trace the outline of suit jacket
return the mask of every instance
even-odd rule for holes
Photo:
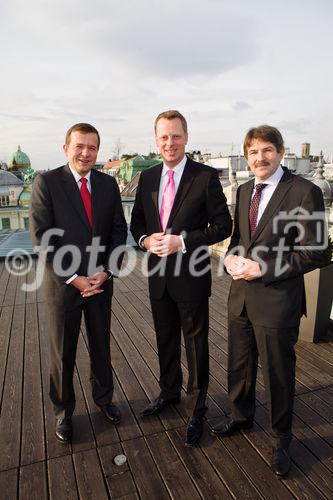
[[[230,235],[232,225],[230,215],[218,176],[215,169],[187,159],[168,222],[166,232],[177,235],[184,233],[184,239],[187,252],[183,254],[177,253],[161,258],[151,253],[148,260],[148,267],[150,274],[157,266],[161,266],[162,274],[153,272],[149,278],[149,288],[151,296],[157,299],[162,297],[166,288],[175,301],[194,301],[210,295],[211,287],[210,259],[208,251],[208,246],[224,239]],[[141,173],[131,219],[131,231],[134,238],[138,243],[141,236],[158,232],[162,232],[159,213],[158,198],[162,168],[160,164]],[[199,275],[194,277],[189,265],[195,255],[202,260],[196,266]]]
[[[46,276],[47,289],[50,294],[54,294],[53,300],[64,302],[67,308],[73,307],[82,300],[79,292],[75,287],[66,285],[65,281],[75,273],[79,275],[87,275],[92,273],[95,269],[88,269],[90,254],[87,247],[91,246],[93,237],[99,238],[99,243],[104,249],[98,252],[95,267],[109,267],[109,257],[115,248],[126,243],[127,227],[122,208],[119,190],[115,179],[95,170],[90,171],[93,227],[90,227],[79,190],[76,182],[67,164],[66,165],[39,175],[35,178],[30,207],[30,229],[33,245],[41,245],[42,238],[48,229],[58,228],[62,230],[64,234],[53,236],[48,244],[53,246],[53,250],[47,253]],[[63,254],[62,265],[67,270],[60,276],[54,269],[62,252],[67,245],[72,245],[79,258],[74,260],[69,253]],[[112,293],[112,279],[104,283],[105,288]]]
[[[253,324],[274,328],[293,327],[298,325],[301,315],[306,312],[303,274],[325,264],[326,250],[318,249],[316,223],[312,216],[314,212],[325,215],[322,192],[315,184],[291,173],[284,167],[284,173],[259,221],[255,234],[250,239],[249,220],[249,210],[254,183],[252,180],[240,186],[237,192],[234,230],[228,251],[239,255],[241,251],[236,249],[238,245],[243,252],[244,256],[257,261],[261,258],[261,267],[264,274],[261,279],[250,281],[240,280],[232,281],[229,297],[229,311],[236,316],[242,312],[245,303],[248,317]],[[298,207],[302,213],[287,216]],[[278,256],[278,249],[281,242],[285,248]],[[309,213],[311,217],[304,215],[303,213]]]

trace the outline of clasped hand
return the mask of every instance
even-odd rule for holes
[[[158,233],[154,233],[144,239],[144,245],[146,249],[160,257],[164,257],[170,255],[179,251],[182,247],[181,237],[178,235],[166,234],[163,232]]]
[[[101,287],[103,283],[107,280],[107,274],[103,271],[94,273],[92,276],[79,276],[74,279],[71,283],[73,285],[78,289],[83,297],[89,297],[93,295],[101,293],[104,291]]]
[[[261,269],[258,263],[250,259],[245,258],[241,256],[232,255],[228,255],[224,260],[224,264],[228,272],[231,276],[233,280],[237,280],[242,279],[249,281],[260,278],[262,276]]]

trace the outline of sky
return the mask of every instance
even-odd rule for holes
[[[322,151],[329,160],[333,154],[332,107],[333,101],[332,29],[333,5],[332,0],[169,0],[164,2],[160,0],[2,0],[0,10],[0,159],[9,162],[18,145],[29,156],[33,169],[50,169],[65,163],[62,147],[66,130],[75,123],[84,121],[92,124],[100,131],[101,143],[98,161],[106,161],[114,155],[116,143],[121,142],[123,153],[148,153],[156,150],[153,129],[154,119],[160,112],[169,109],[178,109],[187,118],[189,131],[188,150],[199,150],[217,155],[241,152],[243,138],[250,127],[266,123],[279,127],[290,150],[300,155],[302,142],[310,142],[312,155]]]

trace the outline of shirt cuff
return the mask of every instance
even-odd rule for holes
[[[69,284],[75,279],[78,277],[78,274],[74,274],[73,276],[68,279],[68,280],[64,283]]]
[[[182,235],[180,235],[181,242],[182,248],[181,250],[183,254],[187,253],[187,250],[185,244],[184,239]]]
[[[144,238],[148,237],[146,236],[148,235],[142,235],[139,240],[138,244],[141,249],[146,250],[146,249],[143,243]]]

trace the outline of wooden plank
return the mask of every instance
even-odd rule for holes
[[[159,372],[158,361],[156,354],[148,344],[140,344],[143,350],[138,351],[133,343],[133,339],[138,337],[138,333],[135,331],[135,327],[128,319],[124,322],[124,314],[122,313],[123,317],[121,318],[120,311],[117,309],[121,319],[121,323],[114,317],[113,320],[113,334],[125,357],[131,360],[131,364],[142,387],[151,400],[155,399],[160,392],[157,376]],[[170,406],[161,413],[160,417],[164,425],[175,427],[183,422],[173,406]],[[153,366],[155,375],[152,374]],[[144,352],[144,358],[141,356]]]
[[[44,429],[42,391],[41,382],[38,329],[37,310],[36,304],[30,304],[26,307],[25,328],[25,344],[24,367],[23,392],[22,440],[21,451],[21,465],[25,465],[45,459]]]
[[[91,392],[90,375],[90,366],[89,355],[84,342],[83,341],[82,336],[80,336],[78,344],[76,363],[78,370],[83,393],[89,413],[97,443],[99,446],[117,442],[119,442],[119,436],[115,427],[112,423],[108,421],[96,406],[93,400]]]
[[[0,472],[0,496],[5,500],[16,500],[18,496],[18,468],[14,468],[16,469],[12,469]]]
[[[159,419],[153,418],[141,418],[140,413],[147,404],[148,403],[147,398],[137,378],[135,373],[113,337],[111,337],[111,342],[112,364],[125,395],[133,412],[137,419],[139,419],[140,431],[146,434],[153,433],[160,431],[163,429]]]
[[[333,473],[333,460],[332,447],[322,438],[309,426],[298,417],[295,414],[293,417],[293,435],[307,447],[317,458],[319,460]],[[302,415],[303,418],[303,412]]]
[[[5,295],[4,300],[2,305],[5,306],[9,306],[14,305],[15,301],[16,290],[18,278],[14,274],[10,272]]]
[[[23,260],[18,270],[17,282],[15,298],[15,305],[23,305],[25,304],[26,294],[23,290],[23,285],[26,281],[27,268],[27,264],[28,264],[26,260]]]
[[[34,260],[31,268],[26,277],[26,282],[29,286],[30,285],[34,282],[35,278],[36,268],[36,260]],[[27,304],[34,303],[37,301],[37,294],[36,290],[31,290],[33,291],[26,292],[26,302]]]
[[[96,500],[107,500],[108,496],[104,480],[96,450],[89,450],[73,454],[73,456],[78,489],[79,491],[79,497],[83,499]]]
[[[4,382],[7,364],[8,349],[9,347],[11,331],[11,327],[13,312],[13,307],[3,307],[0,314],[0,407],[1,409],[1,404],[4,386]]]
[[[73,429],[72,444],[72,450],[76,453],[80,451],[91,449],[96,447],[96,443],[94,434],[91,423],[89,414],[78,375],[77,370],[75,371],[73,379],[76,403],[75,407],[75,411],[72,418]]]
[[[300,395],[299,398],[314,410],[322,417],[332,424],[333,424],[333,407],[317,395],[315,391],[310,393]]]
[[[305,421],[307,425],[311,426],[312,429],[331,446],[333,446],[332,424],[324,418],[302,400],[304,395],[302,395],[295,398],[294,405],[294,412],[301,420]]]
[[[20,468],[19,483],[19,498],[23,500],[27,499],[32,500],[47,500],[48,498],[47,483],[45,466],[45,462],[38,462],[33,464],[25,466]]]
[[[167,433],[172,443],[185,466],[188,473],[194,482],[196,487],[203,498],[219,500],[233,498],[224,483],[224,477],[221,479],[204,452],[206,451],[206,439],[207,429],[205,429],[204,435],[201,441],[202,450],[198,447],[188,447],[184,446],[184,442],[185,428],[181,428],[176,430],[168,431]],[[221,455],[219,449],[219,461],[226,465],[226,468],[230,466],[227,455],[223,456],[223,460],[221,460]],[[235,476],[233,479],[237,482],[237,487],[240,484],[239,479]],[[253,500],[257,498],[254,491]],[[246,496],[237,498],[247,498]],[[211,451],[211,446],[208,447]]]
[[[317,473],[310,468],[303,472],[302,467],[302,463],[309,463],[309,454],[306,448],[298,440],[293,440],[291,446],[291,450],[292,466],[288,477],[282,481],[285,485],[296,498],[321,499],[326,497],[317,486]],[[260,424],[262,429],[255,427],[251,430],[244,432],[244,435],[251,443],[265,460],[269,464],[271,456],[271,440],[266,431],[268,424],[268,411],[263,407],[258,407],[256,413],[256,419]],[[295,448],[296,450],[294,455]]]
[[[114,457],[120,454],[124,454],[124,450],[120,444],[114,444],[99,448],[98,450],[104,475],[106,478],[108,489],[111,498],[123,498],[131,495],[136,498],[137,490],[131,473],[127,461],[123,464],[118,466],[114,464]]]
[[[8,284],[10,275],[7,270],[3,264],[3,269],[0,278],[0,306],[2,306],[5,300],[7,289]]]
[[[70,455],[52,459],[48,461],[48,472],[49,488],[50,500],[75,500],[79,498],[77,490],[74,468],[72,458]]]
[[[293,497],[287,490],[282,482],[278,480],[270,468],[254,450],[242,434],[237,434],[223,439],[218,438],[228,450],[243,471],[249,478],[259,493],[265,498],[280,500],[282,498],[286,500]],[[274,482],[274,487],[272,490],[272,482]]]
[[[197,499],[201,498],[181,461],[165,433],[161,433],[149,436],[146,439],[151,454],[158,468],[164,482],[172,498],[186,498]]]
[[[135,438],[137,439],[127,441],[123,443],[124,450],[127,457],[129,466],[131,471],[140,496],[145,499],[157,499],[161,500],[170,498],[163,481],[159,474],[154,462],[145,443],[143,438]]]
[[[18,467],[20,460],[21,425],[22,397],[23,347],[24,349],[24,306],[16,306],[14,310],[12,327],[7,366],[1,411],[0,422],[0,470]]]

